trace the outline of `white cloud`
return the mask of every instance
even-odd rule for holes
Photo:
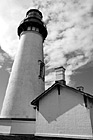
[[[0,69],[4,69],[8,71],[9,73],[9,69],[11,72],[11,69],[13,61],[9,55],[3,50],[2,49],[0,46]]]
[[[16,53],[19,41],[17,34],[17,28],[21,20],[25,17],[26,11],[32,7],[39,7],[39,9],[43,12],[44,18],[45,23],[46,21],[48,32],[48,36],[44,44],[45,59],[46,65],[46,82],[48,86],[47,87],[55,80],[55,77],[53,72],[53,68],[62,65],[66,67],[66,79],[68,84],[70,81],[70,77],[73,73],[74,75],[75,70],[85,65],[93,59],[92,55],[93,55],[93,24],[93,0],[83,0],[85,1],[79,0],[43,0],[45,1],[39,0],[36,1],[32,0],[12,0],[2,0],[0,4],[0,43],[3,49],[7,52],[8,52],[13,58]]]
[[[58,8],[55,10],[59,13],[53,12],[55,13],[51,14],[52,16],[53,17],[48,20],[48,29],[50,34],[49,35],[47,39],[48,43],[45,47],[45,53],[48,53],[49,57],[48,55],[49,60],[46,65],[47,65],[48,69],[50,69],[54,67],[59,65],[59,66],[63,64],[65,67],[66,65],[66,79],[68,84],[70,81],[70,77],[75,71],[77,69],[85,65],[90,61],[93,54],[92,54],[91,50],[93,50],[93,32],[92,34],[93,26],[93,16],[92,12],[93,2],[92,0],[88,1],[86,0],[84,3],[78,0],[77,3],[73,3],[76,1],[66,1],[64,6],[61,8],[62,10],[63,11],[59,10],[60,8],[60,4],[57,4],[56,8]],[[69,59],[68,60],[67,55],[69,55]],[[60,63],[61,60],[64,63]],[[52,75],[50,79],[54,79],[52,77]],[[51,12],[49,11],[50,14],[52,11],[51,9]],[[57,14],[58,16],[55,15]],[[50,47],[47,46],[49,45]],[[74,55],[71,54],[73,53]]]

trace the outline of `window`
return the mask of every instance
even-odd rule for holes
[[[32,29],[34,32],[36,28],[34,27],[32,27]]]
[[[39,74],[39,78],[41,78],[44,82],[45,72],[45,66],[44,62],[43,62],[40,60],[38,60],[40,67]]]
[[[27,30],[30,31],[31,29],[31,27],[28,27]]]
[[[36,28],[36,31],[39,32],[39,30],[40,29]]]

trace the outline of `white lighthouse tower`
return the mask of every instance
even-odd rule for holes
[[[1,113],[1,118],[4,118],[8,128],[6,129],[11,133],[24,133],[34,133],[34,126],[36,118],[35,117],[35,110],[31,104],[31,100],[32,100],[44,91],[44,86],[45,88],[44,81],[44,64],[43,47],[43,43],[47,35],[47,30],[45,25],[42,20],[42,14],[39,10],[35,9],[32,9],[27,12],[26,17],[20,24],[18,28],[18,35],[20,39],[20,41],[18,51],[16,55],[12,70],[9,81],[7,89]]]

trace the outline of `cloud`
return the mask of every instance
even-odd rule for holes
[[[75,70],[85,65],[89,62],[92,61],[93,49],[93,32],[92,34],[93,26],[93,2],[92,0],[88,1],[86,0],[83,4],[83,2],[78,0],[77,2],[73,0],[71,1],[66,1],[61,8],[63,10],[60,10],[60,3],[55,6],[58,9],[54,10],[57,12],[54,12],[53,9],[49,11],[49,16],[51,12],[52,17],[46,20],[48,21],[47,25],[49,32],[49,36],[48,34],[47,40],[45,44],[45,48],[44,49],[46,54],[48,54],[45,60],[47,59],[46,63],[47,69],[48,70],[55,67],[63,65],[66,69],[66,77],[67,85],[70,81],[70,77],[73,73],[74,75]],[[46,77],[46,81],[50,81],[51,83],[54,79],[52,78],[54,77],[49,74]],[[52,12],[52,10],[53,11],[53,15]],[[55,15],[57,14],[58,16]],[[48,44],[47,42],[48,40]]]
[[[17,34],[17,28],[20,22],[25,16],[27,10],[33,7],[35,8],[39,8],[42,12],[44,17],[44,22],[45,22],[47,26],[48,34],[47,38],[44,44],[45,61],[46,67],[46,87],[50,86],[55,80],[54,68],[58,66],[62,66],[63,65],[66,69],[66,78],[67,84],[69,84],[71,75],[75,73],[76,70],[85,65],[93,60],[93,29],[93,0],[83,0],[85,1],[77,0],[43,0],[45,1],[39,0],[36,1],[32,0],[12,0],[2,0],[0,6],[0,32],[2,32],[0,35],[0,43],[2,47],[10,56],[14,58],[16,51],[18,47],[19,41]],[[1,56],[1,60],[3,61],[3,59]]]
[[[10,74],[13,62],[13,58],[12,60],[11,57],[3,50],[2,49],[0,46],[0,69],[3,69],[9,72]]]

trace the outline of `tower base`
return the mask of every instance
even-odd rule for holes
[[[0,118],[0,134],[9,135],[13,134],[11,135],[20,134],[35,134],[35,124],[36,120],[33,118],[30,119],[26,118]]]

